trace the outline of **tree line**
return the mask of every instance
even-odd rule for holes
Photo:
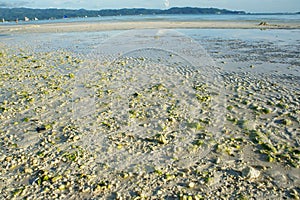
[[[243,11],[233,11],[224,9],[210,8],[193,8],[189,7],[181,8],[176,7],[165,10],[157,9],[145,9],[141,8],[123,9],[116,9],[94,10],[89,10],[81,9],[77,10],[65,9],[41,9],[19,8],[0,8],[0,19],[4,19],[8,21],[12,21],[18,19],[22,20],[26,17],[30,19],[37,18],[41,20],[50,19],[59,19],[65,17],[71,18],[82,17],[89,17],[108,16],[131,15],[152,15],[156,14],[160,15],[169,14],[247,14]]]

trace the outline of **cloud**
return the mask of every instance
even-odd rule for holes
[[[9,8],[20,7],[25,6],[31,3],[27,1],[11,2],[6,2],[0,1],[0,7],[5,7]]]
[[[165,0],[164,4],[166,8],[170,7],[170,1],[169,0]]]

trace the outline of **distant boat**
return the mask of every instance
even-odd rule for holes
[[[31,20],[27,17],[24,17],[24,21],[27,22]]]
[[[40,20],[36,17],[33,19],[36,21]]]
[[[64,19],[68,18],[68,16],[64,15],[63,17]]]

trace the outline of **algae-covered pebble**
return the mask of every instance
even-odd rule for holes
[[[60,175],[54,177],[50,180],[54,183],[62,179],[63,177]]]
[[[200,123],[196,122],[191,122],[193,123],[187,123],[187,127],[192,129],[199,130],[203,129],[204,128]]]
[[[281,102],[279,103],[277,103],[276,106],[283,109],[288,109],[289,107],[289,105]]]
[[[166,180],[172,180],[176,178],[176,176],[172,174],[166,174],[165,177]]]
[[[272,112],[270,108],[267,108],[265,107],[261,109],[261,112],[265,113],[263,114],[268,114]]]
[[[232,106],[227,106],[227,110],[231,111],[231,109],[232,111],[234,107]]]
[[[157,134],[155,137],[156,141],[161,144],[167,144],[168,142],[168,141],[165,135],[163,134]]]
[[[129,177],[129,173],[127,173],[125,172],[121,174],[121,177],[125,179]]]
[[[274,156],[270,155],[268,155],[267,158],[268,158],[268,162],[274,162],[275,160]]]
[[[70,77],[68,78],[75,78],[75,75],[72,73],[71,72],[68,76]]]
[[[284,125],[288,126],[292,125],[292,121],[288,119],[283,119],[279,120],[280,123]]]
[[[48,181],[49,180],[49,176],[48,175],[44,175],[42,179],[44,181]]]
[[[22,120],[25,122],[29,122],[31,120],[27,117]]]
[[[50,124],[44,124],[46,125],[42,125],[36,128],[37,133],[38,132],[41,132],[51,129],[52,125]]]
[[[300,196],[299,191],[298,193],[296,189],[291,189],[290,194],[293,199],[299,200],[300,198]]]
[[[211,96],[207,95],[204,95],[196,94],[196,98],[201,102],[206,102],[210,100],[211,100]]]
[[[16,196],[20,196],[23,191],[23,188],[19,188],[13,191],[13,196],[18,197]]]
[[[237,124],[243,129],[248,130],[255,130],[257,124],[256,122],[243,119],[242,120],[238,120]]]

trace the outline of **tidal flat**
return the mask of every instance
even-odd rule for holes
[[[299,41],[298,30],[212,30],[180,29],[176,33],[170,30],[110,31],[99,32],[41,33],[10,34],[1,36],[0,52],[0,199],[285,199],[300,199],[300,112]]]

